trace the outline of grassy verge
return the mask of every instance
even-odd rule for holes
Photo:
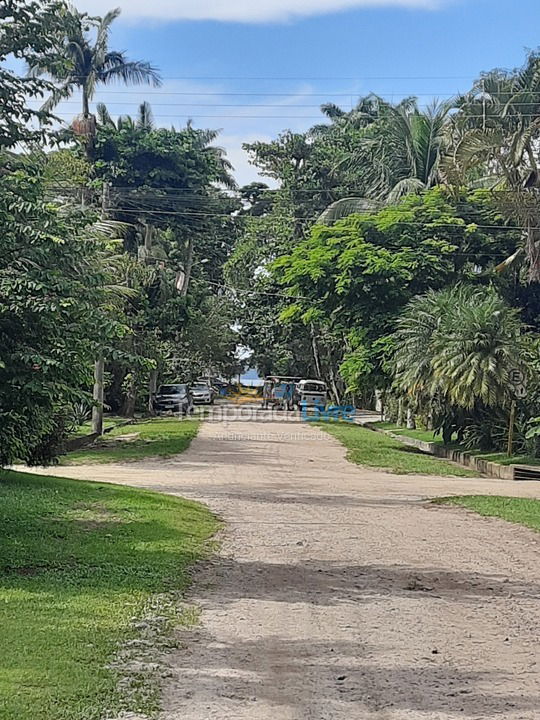
[[[70,453],[61,459],[61,464],[66,465],[90,464],[134,461],[150,457],[168,457],[184,452],[198,432],[199,421],[190,419],[180,420],[173,418],[167,419],[157,419],[144,423],[119,427],[108,434],[96,444]]]
[[[402,435],[423,441],[432,443],[443,444],[441,437],[434,435],[433,431],[418,429],[412,430],[402,427],[400,427],[392,423],[386,422],[377,422],[372,424],[379,429],[387,430],[396,434]]]
[[[498,452],[488,453],[484,451],[471,451],[455,443],[447,447],[464,451],[484,460],[506,466],[515,464],[519,465],[540,466],[540,459],[527,455],[515,455],[509,456],[505,453]],[[432,431],[418,429],[412,430],[400,427],[392,423],[379,422],[372,424],[380,429],[389,431],[398,434],[443,446],[444,444],[440,436],[436,436]]]
[[[441,498],[434,501],[438,504],[448,504],[467,508],[485,516],[497,517],[513,523],[521,524],[540,532],[540,500],[519,498],[492,496],[463,496],[461,497]]]
[[[0,669],[0,716],[5,720],[95,720],[115,716],[124,705],[117,689],[117,675],[108,666],[121,642],[137,636],[132,620],[141,616],[151,596],[184,589],[188,579],[186,569],[205,554],[206,542],[219,523],[204,507],[181,499],[110,485],[0,471],[0,624],[2,635],[2,661]],[[142,678],[132,711],[149,712],[155,708],[156,699]]]
[[[390,436],[355,425],[343,423],[328,423],[319,425],[339,440],[348,450],[348,459],[357,464],[372,467],[376,467],[400,474],[416,474],[442,476],[456,476],[471,477],[478,476],[475,472],[421,453],[413,448],[404,445]]]

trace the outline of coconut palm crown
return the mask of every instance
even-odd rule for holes
[[[82,13],[71,6],[65,22],[65,31],[59,39],[58,49],[66,60],[62,63],[50,62],[47,58],[32,63],[30,70],[33,75],[48,75],[59,83],[57,88],[44,107],[49,110],[56,106],[60,101],[71,97],[76,90],[80,90],[82,97],[82,120],[91,118],[90,105],[98,86],[119,83],[130,85],[145,84],[156,87],[161,86],[161,79],[157,70],[149,62],[128,60],[124,52],[109,50],[109,37],[111,25],[120,14],[120,9],[115,9],[107,13],[103,18],[90,16],[86,13]]]

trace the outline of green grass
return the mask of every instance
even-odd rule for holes
[[[527,455],[515,455],[509,456],[505,453],[496,452],[488,453],[481,451],[468,450],[456,443],[452,443],[449,447],[462,450],[487,461],[496,463],[506,466],[516,464],[521,465],[540,466],[540,459]],[[428,442],[432,442],[442,446],[444,444],[440,436],[434,435],[433,431],[423,430],[410,430],[399,427],[392,423],[378,422],[372,424],[377,428],[390,431],[398,434]]]
[[[540,466],[540,459],[527,455],[515,455],[509,456],[505,453],[487,453],[480,451],[473,451],[470,453],[484,460],[506,466],[515,464],[519,465]]]
[[[185,589],[188,581],[187,568],[207,552],[207,540],[219,526],[216,519],[202,505],[167,496],[118,486],[0,471],[0,624],[2,639],[0,674],[0,717],[4,720],[96,720],[115,716],[124,704],[117,688],[117,675],[107,667],[122,641],[137,637],[132,620],[141,616],[149,601],[157,593],[171,593]],[[141,685],[132,711],[151,712],[156,706],[156,694],[139,678]],[[173,605],[165,609],[172,623]]]
[[[355,425],[343,423],[327,423],[319,425],[339,440],[348,450],[348,459],[356,464],[384,469],[394,473],[403,474],[416,474],[444,476],[476,477],[477,473],[445,461],[424,454],[410,447],[404,445],[390,436]]]
[[[441,498],[434,501],[438,504],[448,504],[467,508],[476,512],[483,516],[497,517],[513,523],[520,524],[540,532],[540,500],[508,497],[490,496],[460,496],[462,497]]]
[[[92,434],[92,422],[89,420],[80,425],[71,437],[81,437],[86,436]],[[108,429],[114,427],[118,425],[126,422],[126,418],[118,416],[108,416],[104,418],[104,429]]]
[[[72,452],[61,458],[61,465],[96,464],[100,463],[129,462],[151,457],[168,457],[181,453],[186,450],[197,433],[200,424],[198,420],[189,419],[181,420],[171,417],[170,419],[157,419],[144,423],[119,427],[109,433],[95,445]],[[137,436],[129,440],[121,440],[122,436]]]
[[[443,445],[443,442],[440,436],[436,436],[433,431],[418,429],[412,430],[387,422],[378,422],[372,424],[379,429],[387,430],[397,434],[427,442]]]

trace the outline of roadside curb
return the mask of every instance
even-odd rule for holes
[[[413,447],[426,454],[443,459],[449,460],[467,468],[475,470],[484,475],[498,479],[513,480],[540,480],[540,473],[538,478],[534,477],[534,469],[526,466],[512,465],[505,466],[479,458],[467,452],[442,446],[436,443],[427,442],[377,427],[370,421],[358,423],[370,430],[387,435],[397,440],[405,445]]]

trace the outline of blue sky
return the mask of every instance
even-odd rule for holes
[[[77,0],[78,7],[99,14],[118,4],[124,13],[115,24],[110,44],[117,49],[125,49],[132,58],[151,60],[165,76],[161,90],[109,88],[96,99],[106,101],[114,115],[135,110],[139,101],[150,99],[159,125],[182,124],[191,116],[196,126],[222,128],[221,144],[226,147],[236,168],[239,181],[248,182],[257,176],[241,149],[242,142],[275,137],[282,129],[303,130],[318,121],[320,103],[331,100],[349,108],[359,95],[374,91],[390,98],[418,94],[421,103],[466,89],[481,70],[520,65],[526,49],[540,46],[540,3],[536,0],[328,0],[115,0]],[[67,116],[75,111],[76,101],[59,109]]]

